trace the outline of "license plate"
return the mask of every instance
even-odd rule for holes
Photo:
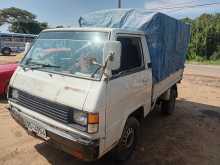
[[[36,133],[36,135],[46,140],[47,139],[46,130],[43,128],[37,123],[33,121],[27,120],[24,121],[26,128],[27,126],[28,131]]]

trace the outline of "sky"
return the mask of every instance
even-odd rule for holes
[[[45,22],[48,22],[51,27],[54,27],[58,25],[64,25],[65,27],[70,26],[78,26],[78,18],[82,15],[89,12],[104,9],[117,8],[118,0],[0,0],[0,9],[11,7],[15,7],[27,10],[33,13],[37,16],[37,20]],[[164,10],[158,9],[158,8],[194,5],[197,4],[204,4],[217,2],[220,3],[220,0],[122,0],[122,8],[138,8],[151,10],[158,11],[162,12],[179,19],[179,18],[188,17],[193,18],[197,17],[203,13],[215,13],[220,12],[220,4],[212,6],[208,6],[196,8],[191,8],[167,10],[163,9]],[[0,31],[7,31],[7,26],[2,26],[4,27],[0,27]]]

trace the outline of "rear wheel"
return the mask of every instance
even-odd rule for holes
[[[170,99],[165,101],[166,100],[160,101],[162,102],[161,105],[161,112],[166,115],[169,115],[173,114],[174,110],[175,110],[175,106],[177,95],[177,89],[176,85],[174,86],[169,90],[171,90],[170,93]]]
[[[10,55],[11,53],[11,49],[8,47],[6,47],[2,49],[1,53],[4,55]]]
[[[120,161],[124,161],[128,159],[134,150],[137,144],[139,137],[140,128],[140,124],[137,119],[133,117],[129,117],[124,128],[121,138],[118,145],[115,150],[114,153],[115,159]]]

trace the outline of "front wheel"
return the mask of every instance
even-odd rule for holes
[[[129,117],[124,128],[121,138],[118,145],[115,150],[114,153],[115,159],[120,161],[124,161],[128,159],[134,150],[137,144],[139,138],[140,128],[140,124],[137,119],[133,117]]]

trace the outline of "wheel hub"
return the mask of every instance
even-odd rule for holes
[[[126,148],[130,148],[132,145],[134,141],[135,133],[133,128],[128,128],[125,133],[122,139],[122,143]]]

